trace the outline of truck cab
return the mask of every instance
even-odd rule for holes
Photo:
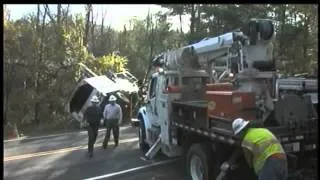
[[[179,148],[176,149],[171,147],[176,143],[172,138],[173,134],[171,118],[172,111],[171,102],[184,100],[193,103],[207,104],[205,97],[206,85],[210,79],[207,72],[203,70],[198,70],[185,72],[167,71],[160,70],[150,76],[150,83],[149,83],[145,105],[139,109],[138,118],[140,126],[139,135],[141,140],[140,144],[141,148],[146,146],[150,147],[157,139],[160,134],[161,136],[161,142],[163,145],[162,152],[168,156],[176,156],[179,152]]]

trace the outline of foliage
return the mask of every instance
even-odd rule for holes
[[[310,65],[318,61],[317,51],[318,43],[318,16],[317,11],[319,7],[315,4],[289,4],[254,4],[250,5],[244,4],[227,4],[229,5],[221,4],[199,4],[189,5],[162,5],[164,8],[170,8],[169,15],[175,15],[186,14],[191,15],[190,22],[190,31],[188,32],[187,41],[192,42],[198,41],[208,36],[216,36],[223,33],[229,32],[237,28],[241,28],[247,23],[250,18],[268,18],[273,20],[276,24],[276,35],[274,56],[280,70],[288,73],[309,72],[311,71]]]
[[[102,75],[102,74],[106,74],[107,71],[116,72],[121,72],[125,70],[128,61],[126,57],[118,56],[120,55],[109,54],[95,59],[90,63],[89,68],[95,72],[96,73]]]
[[[52,13],[47,5],[38,5],[38,11],[17,20],[11,20],[9,11],[4,6],[4,118],[4,122],[18,123],[20,126],[30,123],[36,124],[67,121],[69,117],[64,110],[66,100],[81,76],[79,63],[85,64],[99,74],[105,74],[108,69],[117,72],[127,69],[139,79],[143,79],[150,66],[150,62],[154,56],[164,51],[184,46],[192,42],[196,42],[206,37],[216,36],[243,27],[250,18],[269,18],[275,21],[276,27],[276,33],[274,57],[280,70],[289,73],[310,72],[312,65],[318,61],[318,6],[311,4],[257,4],[253,5],[239,4],[161,4],[161,6],[169,9],[167,13],[158,12],[153,14],[149,13],[145,19],[134,18],[119,31],[95,21],[93,15],[91,5],[86,5],[86,16],[79,14],[69,14],[69,8],[58,6],[58,13]],[[185,14],[189,16],[190,26],[188,32],[182,32],[182,18]],[[179,29],[173,29],[169,19],[174,16],[179,16]],[[121,51],[119,56],[112,56],[113,51]]]

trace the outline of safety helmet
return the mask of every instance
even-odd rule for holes
[[[236,135],[244,129],[249,123],[249,121],[247,121],[241,118],[238,118],[234,120],[232,124],[232,127],[235,135]]]
[[[99,103],[99,101],[98,97],[94,95],[93,97],[92,95],[91,102],[95,103]]]
[[[116,101],[118,99],[113,95],[112,94],[109,98],[109,101]]]

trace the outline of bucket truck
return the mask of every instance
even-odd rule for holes
[[[240,117],[250,121],[254,126],[267,128],[275,134],[283,145],[288,155],[290,177],[301,175],[306,178],[304,169],[313,170],[316,162],[317,113],[316,109],[317,103],[317,79],[291,78],[281,78],[277,75],[272,54],[273,52],[274,26],[272,20],[262,19],[251,19],[246,32],[237,31],[228,33],[217,37],[207,38],[199,42],[178,49],[165,52],[154,58],[153,62],[156,72],[152,75],[148,85],[148,89],[145,106],[141,107],[138,112],[139,142],[140,148],[144,151],[147,158],[153,158],[159,151],[169,157],[185,156],[185,167],[188,178],[194,180],[225,179],[256,179],[255,175],[245,162],[243,157],[236,160],[234,154],[239,149],[240,145],[239,139],[233,135],[231,125],[233,120]],[[315,175],[314,171],[306,173],[311,177]]]

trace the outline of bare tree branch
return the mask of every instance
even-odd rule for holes
[[[44,7],[45,9],[45,13],[43,14],[47,14],[54,25],[56,28],[56,22],[54,18],[52,16],[50,12],[50,10],[47,3],[46,5],[45,3]]]
[[[61,13],[62,15],[61,11],[62,7],[61,4],[58,4],[57,7],[57,23],[60,28],[61,22]]]
[[[86,20],[85,29],[85,33],[83,39],[83,45],[86,46],[87,46],[88,40],[89,29],[90,21],[90,17],[92,9],[92,4],[87,4],[85,10],[86,8]]]
[[[101,30],[101,35],[105,34],[104,33],[104,23],[105,17],[107,13],[105,10],[102,10],[102,17],[101,28],[100,32]]]

